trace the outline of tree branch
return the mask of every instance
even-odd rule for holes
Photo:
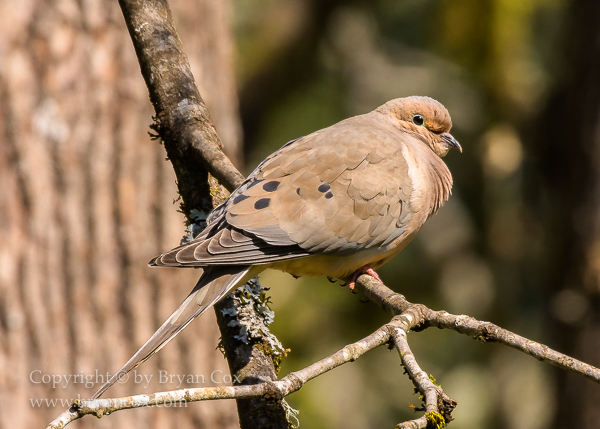
[[[469,336],[482,342],[495,342],[506,345],[531,356],[541,361],[545,361],[556,366],[576,373],[600,384],[600,369],[558,352],[544,345],[513,333],[490,322],[480,321],[465,315],[455,315],[442,311],[434,311],[421,304],[412,304],[406,300],[404,296],[394,292],[370,276],[362,275],[357,280],[355,290],[361,293],[379,305],[387,312],[393,315],[410,313],[417,323],[412,330],[421,330],[431,327],[437,327],[441,329],[449,329]]]
[[[75,401],[71,408],[63,413],[48,425],[46,429],[56,429],[63,428],[69,423],[89,414],[100,417],[122,410],[142,407],[222,399],[235,399],[264,398],[280,400],[286,396],[298,390],[307,382],[343,364],[354,361],[367,352],[390,341],[393,326],[397,323],[393,321],[380,328],[372,334],[357,342],[346,346],[337,352],[303,369],[289,374],[280,380],[250,385],[185,389],[117,398]]]
[[[206,173],[200,175],[197,167],[201,166],[231,192],[245,180],[222,151],[223,145],[211,120],[209,111],[200,95],[181,41],[176,31],[167,0],[120,0],[119,4],[122,10],[140,65],[142,74],[148,88],[151,101],[156,113],[154,128],[162,139],[177,176],[179,191],[182,197],[185,212],[189,217],[189,212],[193,207],[201,211],[207,205],[206,198],[210,198],[210,193],[206,188]]]
[[[417,419],[402,423],[396,426],[399,429],[409,429],[426,428],[431,421],[436,428],[442,421],[444,424],[453,420],[451,414],[457,403],[446,395],[441,388],[435,384],[428,374],[421,369],[416,360],[416,359],[409,346],[407,338],[407,331],[414,327],[407,317],[399,316],[405,326],[396,327],[391,333],[394,344],[400,356],[401,361],[415,387],[421,394],[424,400],[424,406],[425,415]]]

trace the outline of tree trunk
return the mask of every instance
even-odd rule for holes
[[[108,372],[116,371],[156,329],[187,294],[198,278],[194,270],[158,270],[145,267],[149,258],[178,244],[184,231],[183,216],[176,214],[174,173],[160,146],[147,135],[153,111],[117,1],[50,1],[34,0],[0,3],[0,259],[0,427],[43,427],[79,396],[88,398]],[[178,0],[172,3],[175,19],[200,88],[228,152],[234,159],[240,138],[232,61],[232,41],[227,2]],[[136,372],[132,372],[127,383],[110,388],[110,396],[175,389],[181,384],[176,375],[197,375],[194,379],[186,378],[180,386],[200,387],[220,384],[228,371],[226,361],[214,351],[218,335],[213,316],[205,316],[201,326],[191,327]],[[86,427],[230,427],[237,424],[234,402],[189,403],[186,410],[144,409],[121,413],[101,421],[85,420]],[[142,374],[152,378],[148,386]],[[55,406],[45,401],[59,399]]]

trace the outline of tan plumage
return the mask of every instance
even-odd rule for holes
[[[365,267],[377,268],[401,251],[412,239],[425,222],[449,197],[452,184],[451,174],[442,159],[451,147],[461,150],[460,146],[450,134],[451,120],[447,110],[435,100],[425,97],[409,97],[390,101],[368,114],[357,116],[288,143],[261,163],[239,188],[209,215],[206,229],[192,242],[178,247],[152,260],[151,266],[202,267],[204,271],[196,287],[175,312],[117,374],[127,373],[155,353],[195,318],[235,288],[267,268],[282,270],[296,276],[324,276],[345,279]],[[98,397],[117,380],[116,375],[93,396]]]

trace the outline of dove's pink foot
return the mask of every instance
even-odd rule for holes
[[[373,277],[378,281],[383,283],[379,276],[378,275],[369,265],[365,265],[354,273],[351,277],[349,283],[348,281],[348,286],[350,291],[353,291],[355,286],[356,280],[361,274],[367,274]]]

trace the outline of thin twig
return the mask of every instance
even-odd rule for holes
[[[409,310],[418,322],[414,329],[421,330],[430,327],[453,330],[484,342],[495,342],[506,345],[531,356],[541,361],[545,361],[558,367],[572,371],[600,384],[600,369],[558,352],[544,345],[513,333],[490,322],[480,321],[465,315],[455,315],[442,311],[434,311],[421,304],[412,304],[402,295],[394,292],[372,277],[367,275],[362,275],[357,280],[355,290],[363,294],[376,303],[389,313],[394,315],[401,314]]]
[[[399,429],[426,428],[429,422],[436,426],[440,423],[446,424],[452,420],[451,413],[456,405],[456,402],[447,396],[440,387],[435,384],[430,378],[427,373],[420,368],[413,353],[409,346],[407,338],[407,332],[413,327],[411,323],[404,323],[395,327],[391,333],[394,344],[400,356],[401,361],[408,375],[415,387],[422,394],[424,405],[425,415],[413,420],[401,423],[395,427]],[[400,316],[396,316],[401,319],[408,320]]]
[[[47,429],[61,429],[71,422],[89,414],[101,417],[121,410],[167,404],[174,404],[210,400],[229,399],[264,398],[280,399],[298,390],[307,382],[343,364],[354,361],[367,352],[389,341],[394,324],[390,322],[363,339],[344,347],[335,353],[305,368],[290,374],[278,381],[248,385],[224,387],[213,387],[186,389],[116,398],[89,400],[78,400],[74,402],[70,409],[64,412],[47,426]]]
[[[255,397],[265,385],[245,386],[212,387],[189,389],[183,389],[172,391],[154,393],[149,395],[144,394],[117,398],[112,398],[89,400],[76,400],[69,409],[64,412],[47,426],[47,429],[54,429],[63,428],[68,424],[86,415],[94,415],[99,418],[121,410],[167,404],[171,405],[204,400],[210,400]]]

